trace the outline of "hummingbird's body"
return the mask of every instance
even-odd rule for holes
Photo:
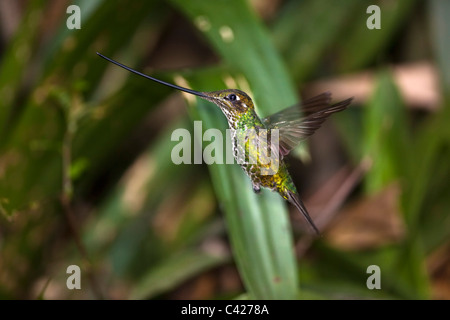
[[[101,57],[115,64],[132,72],[154,81],[179,90],[196,95],[217,105],[226,117],[231,131],[234,157],[250,178],[255,192],[259,192],[261,187],[265,187],[277,192],[285,199],[297,207],[315,231],[319,233],[301,200],[283,159],[300,141],[313,134],[327,118],[331,114],[345,109],[353,99],[349,99],[330,106],[331,94],[327,92],[303,102],[301,110],[298,105],[286,109],[262,119],[257,116],[252,100],[245,92],[235,89],[228,89],[210,92],[201,92],[177,86],[143,74],[102,55],[97,53]]]
[[[285,162],[277,157],[275,160],[278,170],[272,174],[263,174],[263,168],[269,169],[270,165],[268,157],[261,154],[262,152],[258,148],[257,143],[252,144],[249,136],[253,132],[256,138],[261,130],[270,130],[259,117],[256,113],[251,99],[244,92],[237,90],[222,90],[228,94],[235,94],[237,98],[242,101],[242,107],[238,108],[239,113],[225,112],[231,133],[231,141],[234,141],[233,146],[233,153],[236,160],[252,181],[254,191],[259,192],[261,187],[269,188],[273,191],[277,191],[284,199],[289,200],[289,193],[297,194],[296,188],[287,169]],[[263,165],[257,158],[263,158]],[[256,160],[251,158],[251,154],[255,155]],[[238,141],[244,141],[244,143],[238,143]],[[261,150],[264,152],[268,152],[268,150]]]

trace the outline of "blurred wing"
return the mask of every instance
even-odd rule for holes
[[[331,92],[324,92],[324,93],[303,101],[299,103],[273,114],[263,119],[266,125],[270,123],[274,124],[282,121],[298,119],[304,117],[321,110],[329,105],[331,101]]]
[[[352,102],[352,98],[330,105],[331,97],[331,93],[327,92],[306,100],[301,104],[290,107],[263,119],[262,120],[268,129],[278,129],[280,138],[279,147],[281,156],[285,156],[303,140],[313,134],[332,113],[338,112],[343,110]]]

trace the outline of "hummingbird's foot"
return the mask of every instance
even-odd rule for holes
[[[253,191],[257,194],[259,194],[261,191],[261,187],[256,185],[253,185]]]

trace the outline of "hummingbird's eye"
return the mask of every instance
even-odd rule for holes
[[[234,94],[230,94],[227,96],[228,100],[233,101],[237,100],[237,96]]]

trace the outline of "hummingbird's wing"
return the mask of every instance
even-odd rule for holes
[[[352,98],[330,105],[331,99],[331,92],[326,92],[312,98],[305,100],[300,104],[288,108],[262,119],[263,123],[270,129],[279,129],[279,147],[281,156],[285,156],[303,140],[313,134],[332,113],[338,112],[343,110],[352,102]]]

